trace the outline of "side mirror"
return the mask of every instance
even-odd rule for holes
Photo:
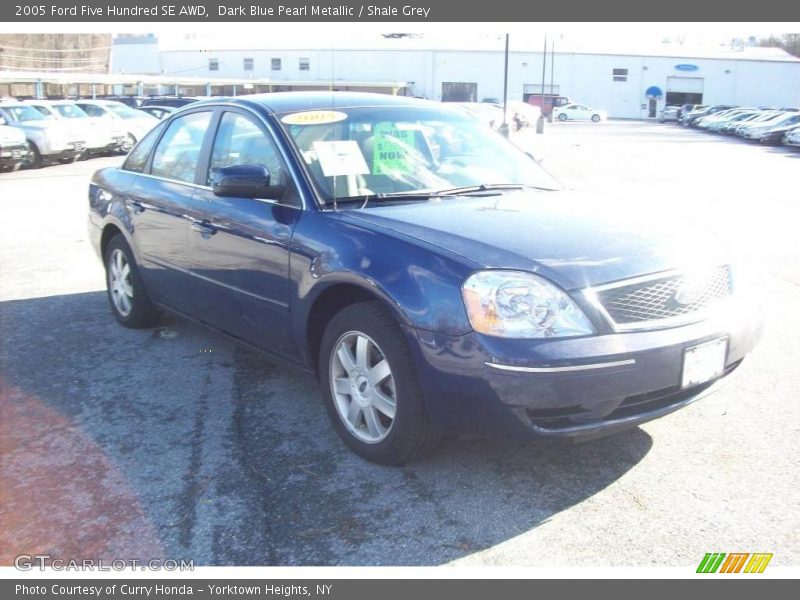
[[[235,165],[214,170],[211,177],[212,188],[215,195],[222,197],[256,198],[275,199],[282,195],[285,189],[285,185],[270,185],[270,174],[268,168],[262,165]]]

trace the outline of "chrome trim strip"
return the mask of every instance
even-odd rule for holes
[[[606,368],[631,365],[636,363],[635,359],[625,359],[625,360],[578,365],[572,365],[557,367],[528,367],[509,365],[487,362],[483,363],[487,366],[500,370],[517,372],[540,373],[567,372]]]
[[[187,182],[185,181],[158,176],[147,173],[136,172],[132,172],[134,175],[148,178],[173,184],[179,185],[183,185],[189,187],[210,191],[213,189],[209,186],[205,186],[191,182]]]

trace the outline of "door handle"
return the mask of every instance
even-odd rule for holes
[[[205,237],[213,235],[217,232],[216,228],[207,222],[199,221],[194,221],[191,225],[191,230],[201,233]]]

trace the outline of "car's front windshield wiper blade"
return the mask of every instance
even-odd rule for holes
[[[498,184],[483,184],[459,187],[441,190],[438,190],[431,195],[438,196],[463,195],[486,192],[511,190],[532,189],[547,191],[555,191],[551,188],[541,187],[526,184],[510,183],[500,183]]]
[[[483,194],[490,191],[490,195],[497,195],[491,192],[500,192],[508,190],[534,189],[545,191],[555,191],[551,188],[540,187],[524,184],[482,184],[478,185],[465,186],[440,190],[423,190],[383,193],[374,193],[336,198],[328,201],[332,204],[362,202],[365,207],[368,202],[375,200],[392,200],[396,199],[411,200],[426,200],[432,198],[463,195]]]

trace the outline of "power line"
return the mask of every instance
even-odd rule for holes
[[[42,70],[35,70],[45,75],[49,72],[83,71],[89,69],[96,69],[101,68],[105,71],[105,64],[74,67],[59,67],[49,68]],[[0,70],[26,71],[30,72],[32,69],[25,67],[20,67],[1,65],[0,63]]]
[[[67,48],[63,49],[41,48],[36,48],[15,46],[0,44],[0,49],[4,49],[19,50],[35,52],[56,52],[60,53],[65,52],[89,52],[99,50],[109,50],[113,48],[113,46],[92,46],[85,48]]]
[[[15,59],[25,61],[50,62],[88,62],[107,61],[107,59],[100,57],[74,58],[41,57],[30,57],[15,55],[1,54],[0,58],[5,59]]]

